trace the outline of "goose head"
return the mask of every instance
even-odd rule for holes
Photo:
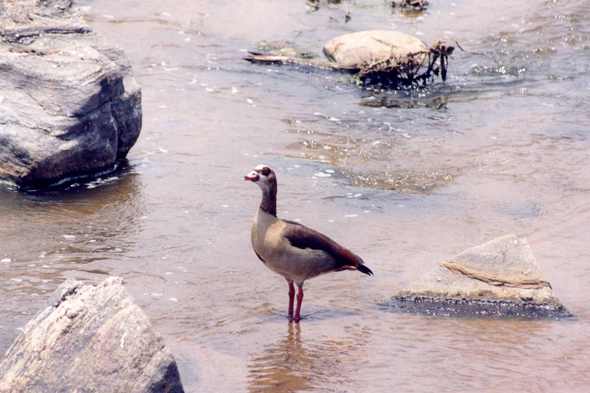
[[[247,181],[251,181],[256,184],[262,189],[263,193],[276,193],[277,184],[276,175],[275,173],[269,166],[260,164],[253,171],[243,178]]]

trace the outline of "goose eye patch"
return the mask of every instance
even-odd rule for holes
[[[270,174],[270,168],[266,167],[264,167],[261,171],[262,175],[267,176]]]

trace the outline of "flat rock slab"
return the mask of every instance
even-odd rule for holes
[[[69,278],[58,288],[36,316],[25,326],[22,332],[11,346],[0,363],[0,392],[22,393],[67,392],[162,392],[179,393],[183,390],[175,360],[159,334],[154,331],[148,318],[134,302],[123,286],[120,278],[113,277],[94,287]]]
[[[117,159],[124,158],[138,138],[142,125],[141,93],[125,55],[120,48],[104,43],[85,23],[72,0],[18,1],[0,0],[0,107],[0,179],[24,187],[48,185],[69,177],[82,176],[114,168]]]
[[[428,47],[420,40],[412,36],[397,31],[375,30],[370,31],[364,31],[343,35],[330,40],[324,47],[324,53],[330,60],[348,66],[359,66],[365,63],[384,61],[393,57],[402,58],[414,53],[425,52],[420,58],[422,61],[427,55]]]
[[[512,235],[508,235],[467,250],[444,262],[399,292],[389,305],[404,310],[424,311],[430,314],[467,314],[537,316],[546,317],[565,317],[571,315],[558,299],[553,294],[550,283],[544,279],[540,269],[525,238]]]

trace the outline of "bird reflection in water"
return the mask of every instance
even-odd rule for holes
[[[302,335],[302,328],[300,324],[288,323],[287,331],[278,341],[270,343],[259,353],[254,355],[249,364],[249,392],[269,391],[276,392],[289,392],[314,390],[321,386],[337,384],[341,386],[351,382],[347,376],[347,371],[359,357],[359,353],[367,343],[367,338],[355,327],[345,328],[347,337],[338,339],[328,338],[320,332],[308,331],[306,336]],[[321,330],[327,326],[316,326]],[[306,329],[314,329],[305,325]]]
[[[289,323],[287,332],[282,339],[274,343],[269,344],[261,354],[253,359],[250,366],[249,383],[249,391],[253,392],[262,391],[285,392],[308,389],[311,387],[309,369],[313,366],[313,362],[309,357],[309,352],[303,347],[301,337],[301,325]]]

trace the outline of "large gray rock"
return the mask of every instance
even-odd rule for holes
[[[428,56],[428,47],[421,41],[417,38],[397,31],[374,30],[370,31],[364,31],[343,35],[330,40],[324,47],[324,52],[329,59],[343,65],[352,66],[357,66],[366,63],[385,61],[394,57],[400,59],[405,58],[412,54],[424,52],[418,56],[420,62]]]
[[[73,0],[0,0],[0,107],[0,178],[24,187],[50,184],[67,177],[84,175],[113,168],[117,159],[124,158],[137,139],[141,129],[141,93],[124,53],[119,49],[101,42],[82,19]]]
[[[525,238],[512,235],[508,235],[488,242],[480,246],[469,249],[442,263],[400,291],[393,299],[403,302],[418,303],[427,302],[426,308],[432,308],[432,303],[443,304],[461,304],[461,311],[479,311],[483,309],[509,313],[521,313],[542,311],[542,314],[560,313],[567,314],[567,310],[553,294],[550,284],[545,280],[539,267]]]
[[[146,315],[134,302],[123,286],[121,279],[112,277],[95,287],[70,279],[61,285],[38,313],[24,328],[22,332],[8,350],[0,365],[0,392],[150,392],[183,392],[176,362],[161,336],[154,331]]]

